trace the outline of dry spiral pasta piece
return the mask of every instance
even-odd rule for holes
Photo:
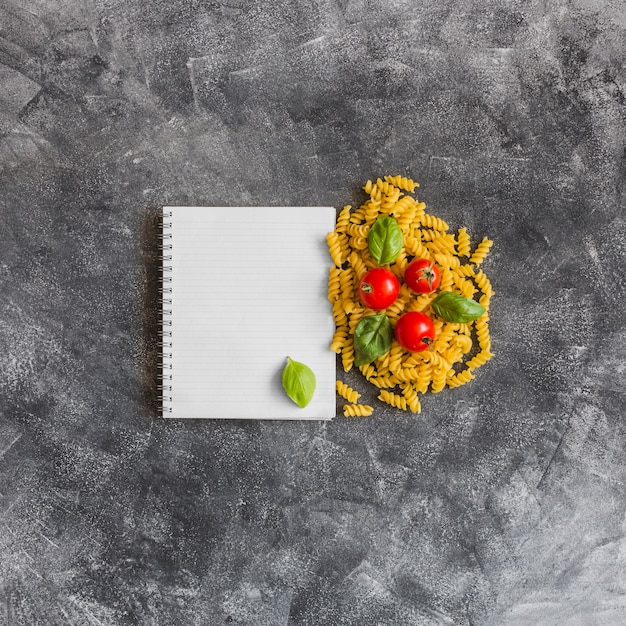
[[[441,275],[439,289],[442,291],[447,290],[451,290],[454,284],[454,274],[452,270],[447,267],[443,266],[441,269]]]
[[[431,364],[427,361],[423,361],[417,368],[417,380],[415,386],[417,391],[422,394],[426,393],[430,385],[432,378],[432,368]]]
[[[343,406],[343,413],[345,417],[359,417],[368,416],[372,415],[373,411],[373,407],[368,405],[358,404],[347,404]]]
[[[410,411],[414,413],[421,413],[421,404],[418,395],[417,391],[414,386],[410,383],[404,383],[400,385],[403,396],[407,399],[407,405]]]
[[[335,323],[336,327],[346,326],[349,322],[348,317],[344,310],[343,303],[340,299],[333,302],[332,309],[332,313]]]
[[[402,365],[403,355],[404,350],[397,342],[393,341],[392,345],[389,351],[389,371],[394,374],[401,369]]]
[[[460,257],[469,257],[471,253],[471,248],[470,237],[466,228],[459,228],[457,232],[457,255]]]
[[[336,267],[341,267],[343,263],[342,254],[342,248],[340,240],[340,235],[335,231],[331,231],[326,237],[327,242],[332,260]]]
[[[349,222],[352,224],[362,224],[365,219],[365,214],[366,210],[364,206],[362,206],[357,209],[351,213]]]
[[[484,315],[482,317],[475,321],[474,326],[476,334],[479,347],[483,350],[489,351],[491,347],[490,335],[488,325],[488,318]]]
[[[351,236],[349,242],[350,245],[353,250],[365,251],[368,247],[367,237],[355,236]]]
[[[347,227],[350,222],[351,206],[346,204],[340,212],[337,218],[335,232],[340,233],[346,232]]]
[[[339,354],[342,350],[347,341],[349,332],[347,327],[343,326],[336,327],[330,346],[330,350],[334,352]]]
[[[393,407],[403,410],[407,410],[407,399],[403,396],[392,392],[385,389],[382,389],[378,397],[381,401]]]
[[[355,405],[361,396],[361,394],[342,381],[338,380],[336,382],[336,390],[339,395],[346,400]]]
[[[475,356],[468,360],[465,364],[468,369],[472,370],[482,366],[489,360],[494,356],[490,351],[486,350],[480,350]]]
[[[392,175],[388,175],[383,178],[387,182],[402,190],[407,191],[414,193],[416,188],[419,187],[419,183],[418,183],[407,177],[404,177],[400,175],[390,176]]]
[[[370,224],[375,221],[377,217],[380,210],[380,201],[371,199],[363,205],[364,209],[364,216],[365,222]]]
[[[352,267],[357,278],[360,278],[367,272],[368,268],[362,259],[358,252],[354,251],[349,254],[348,261],[349,265]]]
[[[390,182],[382,179],[378,178],[376,182],[376,185],[383,195],[389,197],[396,197],[396,198],[400,195],[401,191],[397,186]]]
[[[355,354],[354,353],[354,345],[353,341],[349,340],[344,343],[341,354],[342,365],[345,372],[349,372],[352,368],[354,361]]]
[[[420,221],[424,227],[442,231],[448,231],[448,224],[442,219],[436,216],[430,214],[424,213],[421,217]]]
[[[469,259],[470,263],[476,266],[480,265],[485,259],[491,248],[494,242],[486,237],[478,244]]]
[[[369,194],[371,199],[379,201],[382,199],[382,192],[375,182],[368,180],[363,187],[363,190],[368,194]]]
[[[341,250],[341,258],[344,264],[351,251],[351,244],[350,240],[351,238],[341,232],[339,235],[339,243]]]
[[[448,377],[448,371],[450,370],[443,367],[435,367],[433,370],[432,380],[430,389],[432,393],[439,393],[445,388]]]
[[[375,386],[380,389],[386,389],[394,387],[396,383],[395,382],[393,376],[389,375],[383,375],[376,377],[370,377],[368,380]]]
[[[401,367],[393,372],[392,379],[395,384],[409,383],[409,382],[413,383],[418,381],[418,372],[417,368],[413,367]]]
[[[489,297],[493,295],[493,289],[491,283],[482,269],[475,273],[474,279],[478,287],[483,293],[485,295],[489,296]]]
[[[329,270],[328,289],[328,300],[332,303],[340,298],[341,288],[341,284],[339,276],[340,274],[340,270],[337,266],[333,265]]]
[[[367,224],[350,224],[347,229],[347,234],[354,237],[366,238],[370,229],[370,225],[366,223]]]
[[[354,297],[354,278],[353,273],[346,269],[342,269],[339,275],[341,298],[345,299]]]

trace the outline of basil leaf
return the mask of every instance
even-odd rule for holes
[[[393,262],[401,251],[403,246],[403,235],[398,223],[394,218],[388,216],[384,216],[377,219],[370,229],[367,236],[368,247],[372,256],[379,265],[385,265]]]
[[[433,310],[437,315],[450,322],[465,323],[472,321],[482,316],[485,311],[485,307],[472,299],[466,298],[456,293],[448,291],[442,291],[431,303]]]
[[[378,314],[365,317],[359,322],[355,329],[354,335],[355,357],[355,365],[360,366],[370,363],[377,358],[387,353],[391,347],[392,342],[394,335],[393,327],[388,317],[384,314]]]
[[[284,368],[282,374],[282,385],[289,398],[293,400],[299,407],[303,408],[308,405],[312,398],[316,387],[316,377],[312,370],[306,365],[287,357],[287,363]]]

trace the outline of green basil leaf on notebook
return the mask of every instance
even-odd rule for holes
[[[472,299],[466,298],[456,293],[448,291],[442,291],[431,303],[432,308],[437,315],[448,321],[456,323],[467,323],[481,317],[485,311],[485,307]]]
[[[315,391],[316,385],[316,378],[314,372],[306,365],[287,357],[287,363],[284,368],[282,374],[282,385],[289,398],[293,400],[299,407],[303,408],[307,406],[311,400]]]
[[[369,250],[372,256],[379,265],[385,265],[393,262],[401,251],[403,246],[403,234],[398,222],[392,217],[388,216],[384,216],[377,219],[370,229],[367,236],[367,241]]]
[[[384,314],[373,315],[365,317],[359,322],[355,329],[354,335],[355,357],[355,365],[360,366],[370,363],[390,350],[394,334],[392,325],[388,317]]]

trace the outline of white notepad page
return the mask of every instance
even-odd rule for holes
[[[331,207],[178,207],[164,207],[164,241],[171,245],[165,256],[164,264],[172,293],[167,293],[163,332],[170,335],[164,349],[164,376],[168,391],[164,392],[163,415],[170,418],[332,419],[336,412],[336,354],[329,349],[334,329],[331,307],[327,297],[328,274],[330,265],[326,236],[335,226],[336,211]],[[309,366],[317,376],[316,392],[306,408],[299,408],[282,389],[281,374],[288,356]]]

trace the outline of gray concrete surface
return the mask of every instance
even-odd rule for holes
[[[611,625],[626,623],[625,275],[626,15],[624,3],[593,0],[288,1],[4,0],[0,1],[0,624],[14,625],[248,625],[252,626]],[[163,204],[342,206],[358,200],[365,180],[390,173],[408,174],[421,182],[420,199],[450,224],[496,241],[486,268],[496,291],[490,320],[495,357],[469,385],[425,399],[419,417],[379,406],[372,418],[309,423],[162,421],[154,410],[157,251],[153,218]],[[356,372],[344,379],[359,386]]]

